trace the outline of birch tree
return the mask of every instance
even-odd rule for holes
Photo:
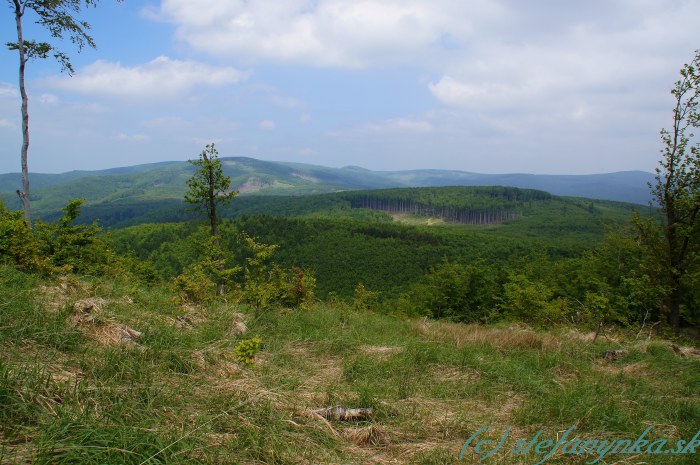
[[[66,71],[71,75],[74,71],[69,56],[48,42],[39,42],[25,39],[23,24],[26,14],[31,13],[35,23],[46,29],[52,38],[60,40],[67,38],[81,50],[86,46],[95,48],[95,42],[89,34],[90,28],[89,23],[76,19],[83,7],[95,6],[99,0],[7,0],[14,14],[17,33],[17,42],[7,42],[8,49],[18,52],[19,64],[19,87],[21,99],[22,134],[21,159],[22,181],[22,189],[18,189],[17,193],[22,203],[26,220],[30,222],[30,188],[28,168],[29,128],[28,98],[25,85],[25,72],[26,64],[32,59],[53,57],[60,64],[62,72]]]

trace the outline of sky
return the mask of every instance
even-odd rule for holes
[[[700,0],[181,0],[104,2],[82,11],[78,17],[90,23],[97,48],[78,51],[69,40],[51,42],[70,56],[76,72],[70,77],[52,59],[31,61],[27,66],[30,122],[29,170],[52,173],[81,169],[90,170],[162,161],[195,159],[207,143],[214,142],[221,156],[247,156],[265,160],[290,161],[336,167],[354,165],[376,170],[449,169],[486,173],[584,174],[632,170],[654,171],[659,159],[661,128],[670,126],[673,101],[670,91],[682,68],[700,47]],[[20,171],[21,127],[17,52],[0,49],[0,173]],[[0,43],[18,40],[10,0],[0,19]],[[24,17],[25,39],[51,39],[29,13]]]

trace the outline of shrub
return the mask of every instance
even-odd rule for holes
[[[76,199],[68,202],[63,210],[64,216],[54,223],[46,223],[42,221],[36,221],[34,235],[41,243],[41,253],[49,258],[53,266],[63,271],[81,273],[102,273],[109,264],[115,261],[116,257],[102,238],[97,235],[102,231],[100,227],[95,224],[90,225],[72,224],[80,214],[80,208],[85,200]]]
[[[244,283],[239,289],[240,300],[259,310],[267,309],[276,306],[299,307],[306,307],[313,301],[316,281],[314,277],[296,266],[289,271],[283,269],[276,264],[269,262],[278,246],[261,243],[243,233],[239,237],[247,252],[246,263],[244,270]]]
[[[50,264],[48,257],[42,253],[43,245],[41,241],[35,237],[28,222],[23,217],[21,211],[8,211],[0,200],[0,261],[24,270],[45,271],[49,270]]]
[[[182,274],[178,275],[173,281],[173,286],[183,302],[204,303],[211,301],[215,295],[216,286],[213,280],[205,272],[201,265],[194,264],[184,270]]]
[[[240,341],[234,348],[234,357],[238,362],[247,367],[252,367],[255,363],[255,356],[260,350],[262,342],[261,338],[257,336],[253,338]]]
[[[515,319],[536,324],[542,324],[562,321],[569,309],[564,299],[554,298],[552,289],[543,283],[531,280],[523,274],[511,275],[509,282],[503,286],[503,297],[498,309],[501,316],[507,319]]]
[[[374,308],[378,305],[379,297],[380,293],[376,291],[371,291],[366,288],[362,283],[359,283],[355,289],[354,294],[352,305],[352,309],[358,311],[369,310]]]

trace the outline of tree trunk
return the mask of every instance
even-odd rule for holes
[[[210,229],[211,235],[214,239],[215,246],[220,250],[221,244],[218,235],[218,221],[216,209],[216,195],[214,183],[214,168],[212,165],[212,160],[207,156],[206,151],[202,154],[205,164],[206,172],[208,180],[208,211],[210,223]],[[220,280],[217,284],[217,295],[225,295],[225,290],[224,283]],[[219,264],[217,268],[219,272],[223,271],[223,264]],[[222,260],[221,255],[218,259]]]
[[[682,290],[680,287],[679,279],[672,278],[672,288],[668,297],[669,319],[675,335],[677,338],[680,334],[680,303],[682,295]]]
[[[18,43],[18,48],[20,60],[19,73],[19,85],[21,97],[22,130],[23,140],[21,150],[22,186],[22,190],[16,190],[23,206],[25,219],[31,224],[30,207],[30,194],[28,168],[27,160],[29,144],[29,128],[28,99],[25,86],[25,71],[26,59],[23,39],[22,22],[23,10],[18,0],[14,0]]]

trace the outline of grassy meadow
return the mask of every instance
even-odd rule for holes
[[[341,302],[316,304],[307,309],[257,311],[223,300],[207,305],[184,304],[166,286],[139,286],[111,278],[63,276],[43,278],[1,266],[0,279],[0,464],[463,464],[488,463],[533,465],[545,457],[535,452],[519,454],[512,452],[517,440],[532,438],[542,429],[542,438],[555,439],[573,425],[576,439],[635,439],[651,425],[650,439],[690,440],[700,427],[700,362],[696,349],[672,346],[647,330],[602,334],[598,339],[569,325],[538,331],[523,324],[469,325],[422,319],[403,319],[366,311],[358,311]],[[698,454],[679,455],[607,455],[599,463],[697,464]],[[468,438],[489,424],[480,437],[498,442],[508,427],[507,446],[481,462],[473,443],[461,451]],[[324,418],[313,410],[334,406],[374,409],[370,418],[352,422]],[[263,343],[249,366],[236,356],[237,344],[256,335]],[[555,453],[546,464],[581,464],[597,457]],[[609,350],[618,350],[610,360],[603,357]]]

